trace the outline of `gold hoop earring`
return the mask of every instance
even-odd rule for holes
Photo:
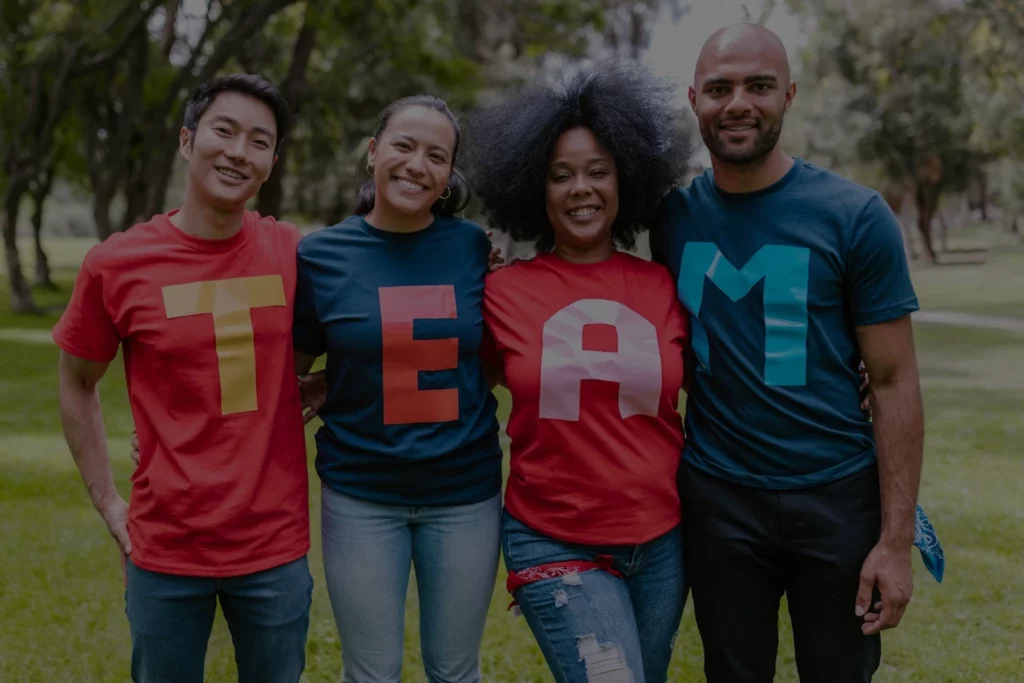
[[[367,175],[371,177],[374,175],[374,167],[372,163],[367,163],[366,167],[365,168]]]
[[[446,186],[445,190],[442,193],[439,198],[442,200],[446,200],[450,198],[452,193],[451,188]]]

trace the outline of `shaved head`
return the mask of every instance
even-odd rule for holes
[[[750,23],[738,23],[719,29],[705,43],[698,59],[694,77],[694,86],[699,88],[702,82],[709,74],[717,71],[717,66],[721,61],[752,60],[774,70],[784,86],[790,82],[790,67],[787,53],[782,41],[775,33],[761,25]]]
[[[742,23],[728,26],[717,31],[706,41],[698,58],[693,84],[689,90],[690,103],[697,117],[703,139],[714,159],[724,163],[739,164],[759,164],[774,152],[778,158],[777,144],[781,134],[784,116],[795,95],[796,87],[791,81],[790,65],[784,45],[775,33],[758,24]]]

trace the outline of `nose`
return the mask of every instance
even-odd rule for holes
[[[225,146],[225,154],[232,160],[238,162],[247,162],[247,157],[248,143],[244,135],[233,135]]]
[[[569,194],[574,197],[583,196],[590,193],[591,189],[590,183],[586,174],[577,174],[571,183],[569,190]]]
[[[425,168],[424,151],[418,150],[409,156],[406,162],[406,169],[411,175],[422,176],[426,173]]]
[[[724,113],[733,118],[739,118],[752,113],[752,107],[746,97],[747,93],[745,89],[741,88],[736,88],[732,96],[724,109]]]

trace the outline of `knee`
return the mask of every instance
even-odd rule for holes
[[[635,678],[623,650],[619,645],[609,642],[600,642],[595,634],[577,637],[577,651],[579,658],[585,669],[586,683],[635,683]]]

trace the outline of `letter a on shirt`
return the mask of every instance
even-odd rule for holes
[[[638,415],[657,416],[661,397],[662,371],[657,332],[651,322],[622,303],[604,299],[584,299],[567,306],[548,319],[543,328],[539,414],[542,419],[579,420],[582,381],[587,379],[611,381],[619,383],[619,410],[622,418]],[[593,324],[611,325],[618,335],[618,347],[615,352],[584,349],[584,329]]]

